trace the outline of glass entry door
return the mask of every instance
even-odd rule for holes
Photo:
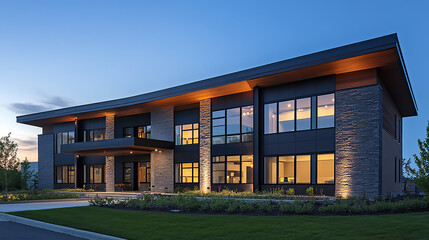
[[[138,162],[138,187],[139,191],[149,191],[150,189],[151,170],[150,162]]]

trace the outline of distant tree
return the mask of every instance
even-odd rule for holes
[[[0,166],[3,170],[4,180],[4,190],[7,194],[8,190],[8,172],[12,170],[17,170],[17,169],[19,165],[19,160],[17,156],[18,145],[13,141],[10,138],[11,133],[10,133],[6,136],[4,136],[0,138]]]
[[[34,170],[30,170],[30,162],[29,162],[26,157],[25,160],[20,163],[21,167],[21,189],[27,189],[31,188],[34,183],[32,183],[34,176]]]
[[[420,152],[418,155],[416,154],[413,155],[414,162],[418,168],[413,168],[411,165],[411,161],[409,158],[404,164],[404,168],[407,174],[410,178],[415,180],[416,184],[425,194],[429,194],[429,120],[426,129],[426,137],[423,141],[418,138],[418,145]]]

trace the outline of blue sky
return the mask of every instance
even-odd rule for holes
[[[37,161],[37,134],[41,133],[40,128],[17,124],[15,117],[21,114],[130,96],[224,74],[393,33],[398,34],[408,72],[419,108],[419,116],[404,119],[404,157],[408,158],[417,151],[417,138],[423,138],[429,114],[428,74],[429,34],[429,1],[218,1],[71,1],[0,1],[0,137],[12,131],[12,136],[20,145],[19,158],[27,157],[31,161]]]

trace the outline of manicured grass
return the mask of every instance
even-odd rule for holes
[[[407,214],[360,216],[246,216],[206,215],[148,212],[142,211],[123,210],[94,207],[68,208],[19,212],[11,213],[15,215],[47,222],[116,236],[131,239],[247,239],[374,239],[429,239],[429,212]]]

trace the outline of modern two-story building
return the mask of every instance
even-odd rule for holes
[[[91,188],[101,191],[137,191],[170,192],[178,189],[197,188],[203,191],[216,191],[227,188],[237,190],[265,190],[279,188],[294,188],[297,194],[303,194],[309,186],[313,186],[317,194],[334,195],[355,195],[382,196],[401,192],[402,160],[402,118],[417,115],[417,108],[396,34],[394,34],[254,68],[137,96],[37,113],[17,117],[18,122],[43,128],[43,133],[38,137],[39,171],[39,188]]]

